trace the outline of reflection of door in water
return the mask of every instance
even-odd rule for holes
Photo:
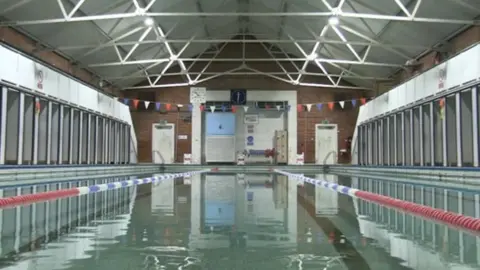
[[[338,142],[338,130],[336,124],[316,124],[315,152],[315,156],[316,164],[337,164]]]
[[[316,216],[320,217],[321,216],[330,216],[337,215],[339,206],[338,205],[338,193],[329,189],[322,187],[315,187],[315,202]],[[332,175],[316,175],[316,179],[322,179],[328,182],[333,183],[338,183],[338,176]]]
[[[175,131],[174,124],[154,124],[152,128],[152,162],[154,163],[169,164],[174,163],[175,157],[174,153],[175,149]]]

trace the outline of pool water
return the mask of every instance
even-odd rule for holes
[[[210,270],[239,269],[353,269],[357,270],[416,269],[480,269],[480,237],[372,203],[357,199],[277,174],[224,174],[201,174],[187,179],[168,180],[153,184],[146,184],[0,210],[0,268],[29,270],[86,269],[118,270],[125,269],[206,269]],[[466,186],[455,188],[425,183],[412,182],[407,179],[378,179],[331,175],[316,175],[305,172],[305,176],[316,178],[364,190],[472,216],[479,216],[479,200],[480,188]],[[1,189],[0,195],[4,197],[135,179],[146,176],[136,175],[34,185],[12,186]]]

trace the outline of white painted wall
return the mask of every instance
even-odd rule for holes
[[[292,108],[288,113],[286,124],[286,128],[288,132],[288,155],[289,157],[288,164],[295,164],[297,151],[297,113],[296,109],[297,103],[297,91],[277,91],[273,90],[267,91],[247,90],[247,102],[258,101],[288,101]],[[201,164],[202,156],[202,113],[198,105],[195,105],[192,111],[192,164]],[[230,101],[230,90],[221,90],[219,91],[207,90],[207,101],[222,101],[226,102]],[[241,145],[236,147],[238,149],[245,146],[244,133],[242,136],[239,132],[237,136],[237,141]],[[244,108],[238,108],[238,115]],[[272,142],[270,148],[273,146],[273,129],[272,132]],[[243,122],[243,116],[240,120],[236,120]],[[237,122],[237,128],[240,124]],[[239,139],[241,135],[243,139]]]
[[[46,96],[79,106],[107,116],[112,117],[125,122],[131,125],[131,152],[130,163],[136,163],[137,141],[130,113],[129,107],[115,99],[99,92],[91,87],[77,81],[32,60],[4,46],[0,46],[0,76],[0,80],[7,84],[18,86],[30,90],[36,94],[42,96]],[[43,74],[42,90],[38,86],[38,77],[37,75],[40,70]]]
[[[480,80],[480,45],[475,45],[445,62],[423,73],[398,86],[360,107],[356,125],[357,127],[363,123],[371,119],[408,106],[420,100],[433,96],[439,95],[448,90],[470,83]],[[352,163],[357,163],[356,150],[357,152],[357,129],[356,127],[352,141]],[[442,87],[439,86],[440,74],[446,70],[446,77]]]
[[[249,108],[246,113],[243,108],[238,108],[236,115],[236,152],[242,152],[245,150],[259,150],[272,149],[274,140],[273,140],[276,130],[286,130],[287,126],[288,112],[282,111],[278,111],[274,109],[268,111],[261,109],[254,108],[254,102],[248,104]],[[254,114],[258,115],[259,119],[258,123],[254,124],[254,133],[247,133],[247,125],[244,121],[245,114],[249,115]],[[252,156],[247,159],[251,162],[260,161],[264,161],[267,159],[263,156],[256,157]],[[248,136],[254,136],[254,145],[252,146],[247,145],[246,140]]]

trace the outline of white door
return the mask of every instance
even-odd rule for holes
[[[315,129],[316,129],[315,144],[315,152],[316,164],[337,164],[338,142],[338,129],[336,124],[316,124]]]
[[[338,201],[338,193],[324,187],[317,186],[315,189],[315,200],[316,216],[330,216],[337,215],[339,210]],[[315,179],[321,179],[331,183],[338,183],[338,176],[334,175],[324,175],[318,174]]]
[[[174,163],[175,159],[175,128],[174,124],[153,124],[152,129],[152,162],[155,163],[166,164],[170,164]]]
[[[175,192],[174,187],[175,189],[175,180],[171,179],[169,180],[161,181],[156,183],[152,185],[152,189],[151,204],[152,211],[157,211],[157,210],[161,211],[164,215],[173,215],[175,206],[174,198]],[[153,176],[158,176],[157,174]]]

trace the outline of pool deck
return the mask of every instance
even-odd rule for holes
[[[137,164],[128,164],[68,165],[6,165],[0,166],[0,181],[7,181],[37,178],[94,176],[100,174],[104,175],[109,174],[137,174],[182,172],[207,169],[217,168],[219,173],[271,173],[273,169],[282,170],[294,173],[323,174],[330,173],[361,177],[367,177],[388,178],[392,177],[401,178],[407,178],[413,181],[427,181],[458,184],[480,185],[480,168],[452,167],[422,167],[378,166],[338,165],[320,165],[316,164],[294,165],[273,165],[269,164],[245,165],[211,164],[207,165],[185,164],[170,164],[166,165],[162,164],[141,163]]]

